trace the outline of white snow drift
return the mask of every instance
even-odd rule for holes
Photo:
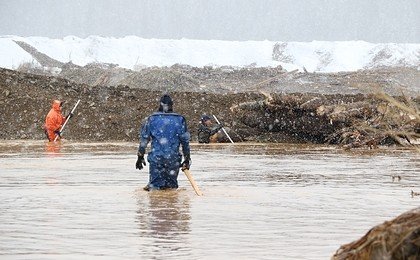
[[[27,62],[37,63],[34,58],[13,41],[22,41],[27,43],[51,57],[62,62],[71,62],[83,66],[92,62],[113,63],[125,68],[134,69],[145,66],[170,66],[174,64],[184,64],[198,67],[209,66],[225,66],[244,67],[248,66],[265,67],[274,67],[280,65],[289,70],[305,68],[309,71],[329,72],[344,71],[353,71],[365,68],[384,66],[396,67],[401,66],[420,66],[420,44],[399,44],[391,43],[375,44],[361,41],[329,42],[316,41],[310,42],[234,41],[179,39],[181,40],[145,39],[134,36],[129,36],[122,38],[108,38],[93,36],[84,39],[72,36],[61,39],[53,39],[42,37],[34,37],[2,36],[0,40],[0,67],[15,69],[21,64]]]

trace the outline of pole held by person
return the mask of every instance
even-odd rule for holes
[[[222,129],[222,130],[228,138],[233,145],[234,142],[233,141],[224,128],[223,126]],[[214,114],[213,116],[214,118],[219,125],[220,123],[216,116]]]
[[[76,103],[75,105],[69,114],[69,115],[66,119],[66,120],[59,131],[59,134],[55,136],[54,142],[57,141],[58,137],[60,136],[69,120],[72,116],[76,108],[80,102],[80,98]]]
[[[197,185],[195,181],[192,176],[191,171],[190,173],[189,169],[183,167],[182,170],[186,176],[189,181],[195,192],[198,196],[202,196],[203,194]]]

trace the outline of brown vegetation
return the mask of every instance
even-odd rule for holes
[[[418,108],[419,100],[407,97],[399,100],[379,91],[374,94],[366,95],[359,94],[353,95],[337,95],[303,94],[299,93],[291,94],[269,94],[264,101],[258,101],[242,103],[232,108],[239,120],[250,127],[264,129],[271,132],[282,132],[297,137],[302,140],[319,143],[341,144],[345,148],[351,148],[363,146],[373,148],[379,145],[396,143],[407,146],[413,146],[420,137],[420,125]]]
[[[405,213],[390,221],[387,221],[380,225],[374,227],[365,235],[357,241],[341,246],[337,251],[332,258],[334,260],[345,260],[391,259],[404,259],[411,260],[420,259],[420,207]]]

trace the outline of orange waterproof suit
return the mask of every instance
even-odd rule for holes
[[[53,100],[52,107],[48,114],[47,114],[44,127],[45,132],[50,142],[55,140],[55,139],[58,134],[61,127],[65,121],[67,119],[62,115],[61,110],[61,101],[57,100]]]

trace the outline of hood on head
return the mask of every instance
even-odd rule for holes
[[[162,96],[160,100],[159,109],[160,112],[172,112],[173,110],[173,102],[171,98],[168,94],[166,94]]]
[[[203,123],[209,120],[211,120],[211,118],[207,115],[202,115],[201,119],[201,123],[202,121]]]
[[[61,106],[63,102],[62,102],[58,100],[54,100],[52,104],[52,108],[57,111],[61,111]]]

